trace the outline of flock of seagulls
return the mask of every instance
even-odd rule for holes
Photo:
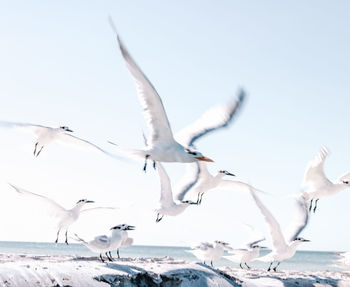
[[[331,196],[342,190],[350,187],[350,171],[333,182],[326,177],[323,170],[324,162],[328,154],[327,148],[323,148],[307,167],[302,185],[303,190],[296,200],[296,213],[287,232],[283,234],[280,226],[272,214],[259,198],[258,194],[263,194],[260,190],[246,183],[234,180],[235,173],[224,170],[220,170],[214,175],[209,172],[207,166],[207,162],[214,162],[211,158],[203,155],[196,147],[198,140],[217,130],[229,126],[240,110],[246,96],[245,90],[241,89],[233,100],[227,103],[213,107],[207,111],[196,121],[174,135],[164,107],[162,101],[155,88],[133,59],[120,38],[112,21],[109,21],[116,35],[117,41],[126,66],[135,82],[137,93],[150,133],[149,137],[145,138],[145,148],[140,150],[124,148],[117,146],[117,151],[124,155],[144,160],[143,170],[147,172],[147,164],[150,160],[158,173],[160,184],[160,195],[159,206],[156,210],[156,222],[160,222],[164,216],[177,216],[185,211],[189,207],[201,204],[204,194],[210,190],[221,189],[249,192],[265,220],[272,240],[272,252],[260,258],[260,249],[266,247],[258,245],[266,238],[261,234],[257,235],[253,228],[249,228],[255,235],[251,238],[244,248],[233,248],[223,241],[208,242],[202,243],[189,251],[205,263],[218,260],[228,251],[226,258],[239,263],[240,268],[251,268],[247,263],[257,260],[269,263],[268,271],[272,270],[276,271],[281,262],[294,256],[299,244],[310,241],[299,236],[308,225],[310,212],[315,212],[319,198]],[[120,157],[110,153],[90,142],[72,135],[72,130],[65,126],[54,128],[32,124],[5,122],[0,122],[0,126],[5,127],[19,128],[31,131],[37,136],[34,147],[34,156],[38,157],[46,146],[52,142],[57,141],[88,147],[101,152],[109,156]],[[41,195],[27,191],[11,183],[11,187],[20,194],[42,202],[46,205],[50,213],[59,219],[56,240],[56,244],[61,233],[65,233],[65,243],[68,244],[68,230],[71,225],[78,220],[81,213],[89,210],[110,208],[112,207],[100,207],[84,208],[86,204],[94,202],[86,199],[79,200],[73,208],[69,209],[64,208],[51,199]],[[100,258],[104,263],[103,254],[110,261],[114,260],[111,251],[117,251],[118,256],[120,247],[130,246],[134,240],[128,236],[128,232],[136,228],[127,224],[120,224],[110,228],[110,235],[100,235],[89,241],[76,234],[74,239],[83,244],[92,251],[99,254]],[[171,181],[161,162],[179,162],[186,165],[186,171],[183,178],[176,189],[172,188]]]

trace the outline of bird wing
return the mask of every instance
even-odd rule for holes
[[[136,85],[137,93],[143,112],[144,116],[149,127],[151,132],[151,144],[155,142],[169,143],[174,142],[174,140],[170,125],[161,99],[157,92],[150,81],[147,78],[132,58],[121,40],[114,27],[112,22],[111,24],[117,35],[117,38],[122,55],[125,61],[127,67],[133,78]]]
[[[289,242],[293,241],[304,229],[307,225],[309,220],[309,214],[307,201],[302,197],[299,197],[296,201],[297,209],[293,217],[293,219],[288,228],[286,232],[286,237],[285,237],[288,241]]]
[[[186,172],[185,174],[178,185],[176,189],[178,191],[176,194],[176,199],[182,201],[186,196],[186,195],[191,189],[197,183],[200,176],[201,169],[200,168],[199,161],[195,162],[186,164]]]
[[[207,242],[203,242],[201,243],[200,244],[200,245],[194,247],[194,249],[200,250],[204,251],[209,249],[214,248],[213,244]]]
[[[302,184],[302,188],[308,188],[306,187],[316,188],[320,186],[322,186],[330,182],[325,175],[323,167],[324,167],[324,163],[329,153],[326,147],[322,147],[320,151],[308,164],[305,171],[304,178]]]
[[[42,126],[43,125],[38,125],[27,123],[8,122],[4,121],[0,121],[0,126],[10,128],[20,128],[26,131],[29,131],[34,133],[38,135],[39,134],[42,132],[48,130],[46,129],[51,129],[50,127]]]
[[[244,224],[247,229],[248,229],[249,233],[249,238],[246,244],[245,244],[248,248],[252,248],[252,247],[260,242],[265,240],[265,238],[263,234],[259,231],[248,224]]]
[[[85,148],[98,150],[107,155],[115,158],[124,160],[124,158],[118,156],[110,153],[106,151],[98,146],[88,141],[72,135],[67,133],[61,133],[57,135],[57,141],[58,139],[61,143],[70,144],[71,144]]]
[[[80,213],[81,213],[89,211],[98,210],[118,210],[118,208],[116,207],[94,207],[90,208],[86,208],[81,210]]]
[[[160,162],[158,162],[156,163],[160,181],[161,189],[161,193],[160,202],[161,206],[166,207],[170,206],[174,203],[173,201],[173,197],[172,193],[170,180],[168,175]]]
[[[279,224],[270,212],[263,204],[258,197],[254,191],[251,191],[251,194],[255,202],[259,208],[265,219],[269,227],[273,245],[273,249],[276,250],[280,250],[286,248],[287,246],[286,242],[283,235]]]
[[[245,192],[253,190],[254,192],[258,192],[265,193],[243,182],[238,181],[226,180],[222,180],[216,188],[229,189],[235,191],[241,191]]]
[[[180,131],[175,135],[175,139],[183,145],[188,147],[193,146],[195,141],[207,134],[211,133],[213,131],[227,126],[230,124],[242,105],[246,94],[244,90],[240,90],[237,98],[228,103],[214,107],[205,112],[200,118],[190,125],[186,127]]]
[[[9,185],[13,187],[16,191],[22,195],[27,196],[39,201],[40,202],[47,208],[49,215],[56,217],[62,217],[67,214],[67,210],[65,209],[61,206],[51,199],[41,195],[34,193],[28,191],[9,183]]]

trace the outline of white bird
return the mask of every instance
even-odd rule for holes
[[[125,224],[121,224],[111,228],[111,233],[109,236],[105,235],[101,235],[97,236],[91,241],[86,241],[80,237],[75,233],[76,240],[83,244],[94,253],[98,253],[100,258],[103,263],[104,261],[102,254],[104,253],[109,261],[114,261],[112,256],[111,251],[117,250],[123,243],[123,232],[126,232],[128,230],[134,230],[136,227],[129,225]]]
[[[251,233],[250,239],[249,240],[246,244],[244,248],[241,248],[237,249],[233,248],[230,252],[229,256],[223,256],[227,259],[234,262],[240,262],[240,267],[243,269],[242,263],[246,265],[249,270],[250,268],[251,267],[247,265],[247,262],[251,262],[258,258],[260,253],[260,249],[265,247],[258,245],[258,243],[265,240],[264,236],[259,232],[255,229],[248,225],[246,225],[249,229]],[[235,255],[231,255],[232,252]]]
[[[186,251],[191,253],[206,264],[205,261],[210,261],[212,268],[213,266],[213,261],[216,261],[220,259],[223,255],[225,250],[231,250],[227,243],[220,241],[215,241],[214,244],[208,243],[206,242],[194,247],[193,249]]]
[[[235,175],[225,170],[219,170],[215,176],[210,174],[205,163],[201,162],[189,164],[185,177],[180,185],[179,191],[177,193],[177,200],[184,200],[185,196],[190,193],[197,195],[197,204],[200,204],[202,200],[203,194],[210,190],[217,189],[222,189],[236,191],[244,191],[246,192],[250,190],[260,191],[249,185],[245,183],[239,181],[225,180],[224,177],[227,176],[235,176]]]
[[[329,180],[324,173],[324,163],[328,155],[328,151],[324,146],[320,151],[308,165],[305,172],[304,177],[302,184],[303,191],[302,194],[305,200],[310,201],[309,211],[312,211],[313,201],[315,199],[315,203],[313,211],[315,212],[317,207],[318,199],[331,196],[341,191],[350,188],[350,171],[344,174],[334,181]]]
[[[121,230],[121,233],[122,241],[119,248],[117,248],[117,255],[119,259],[120,257],[119,249],[122,247],[127,247],[132,245],[133,243],[133,238],[130,238],[128,234],[127,230],[134,230],[132,229],[125,229],[125,228]],[[131,227],[133,227],[132,225]]]
[[[252,196],[264,217],[269,227],[270,233],[272,240],[273,247],[271,252],[264,256],[259,258],[258,260],[266,262],[270,262],[270,267],[269,265],[268,271],[270,271],[273,264],[276,260],[277,264],[273,269],[275,271],[282,261],[293,257],[295,253],[298,246],[303,242],[308,242],[310,241],[297,236],[303,231],[303,230],[307,225],[309,217],[308,212],[307,204],[304,200],[300,198],[296,200],[298,209],[297,208],[297,212],[292,221],[286,236],[283,235],[279,224],[267,208],[263,204],[258,197],[254,191],[250,191]]]
[[[110,18],[111,25],[116,34],[121,52],[127,67],[133,78],[136,85],[138,97],[143,110],[143,114],[150,129],[151,135],[147,147],[143,150],[123,150],[134,156],[145,158],[144,170],[146,170],[147,163],[147,159],[162,162],[186,162],[205,161],[212,162],[212,160],[202,155],[200,152],[192,150],[182,145],[175,140],[163,105],[162,100],[153,86],[132,58],[121,40]]]
[[[85,209],[81,209],[88,203],[92,203],[95,202],[86,199],[82,199],[77,202],[75,206],[71,209],[66,209],[64,208],[53,200],[42,195],[36,194],[23,189],[12,184],[8,184],[12,187],[19,193],[22,195],[30,197],[35,200],[40,201],[47,210],[49,215],[58,219],[57,227],[58,229],[56,238],[55,243],[58,243],[59,236],[60,232],[65,232],[65,243],[68,244],[68,236],[67,238],[68,229],[73,223],[77,221],[79,217],[82,212],[89,211],[97,209],[115,209],[111,207],[97,207]]]
[[[44,147],[53,142],[59,141],[58,142],[71,144],[82,147],[93,148],[98,150],[110,156],[116,157],[118,156],[112,155],[96,145],[88,141],[69,134],[74,132],[66,126],[62,126],[55,128],[39,125],[26,123],[22,123],[8,122],[0,121],[0,126],[16,128],[20,128],[26,131],[29,131],[33,133],[37,136],[35,143],[34,152],[34,156],[39,156]]]
[[[194,202],[188,201],[174,202],[170,180],[165,170],[159,161],[156,164],[159,176],[160,182],[161,191],[161,195],[159,203],[160,207],[156,209],[157,215],[156,222],[159,222],[165,215],[172,216],[176,216],[180,214],[188,207],[192,204],[197,204]]]

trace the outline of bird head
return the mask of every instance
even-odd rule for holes
[[[82,199],[76,202],[78,203],[75,204],[83,204],[90,203],[94,203],[94,201],[91,201],[86,199]]]
[[[61,129],[67,132],[72,132],[74,131],[70,129],[66,126],[60,126],[60,130]]]
[[[133,226],[126,224],[119,224],[121,225],[117,225],[109,229],[112,230],[135,230],[135,226]]]
[[[344,185],[350,185],[350,181],[348,180],[344,180],[342,181]]]
[[[198,205],[197,202],[195,202],[188,200],[187,200],[180,201],[184,204],[191,205]]]
[[[197,151],[192,150],[188,148],[186,148],[185,151],[188,155],[196,160],[209,162],[213,162],[213,160],[209,158],[202,155],[203,154]]]
[[[252,249],[265,249],[268,247],[258,245],[254,245],[253,244]]]
[[[301,237],[297,237],[292,241],[295,242],[301,242],[299,243],[306,242],[312,242],[309,240],[305,239]]]
[[[223,176],[227,175],[228,176],[235,176],[235,174],[233,174],[225,170],[221,170],[217,173],[224,175]]]

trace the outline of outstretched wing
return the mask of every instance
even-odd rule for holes
[[[116,34],[120,49],[123,57],[125,61],[127,67],[133,78],[136,85],[137,93],[139,100],[143,110],[144,116],[149,127],[151,131],[151,140],[150,145],[156,141],[169,143],[174,141],[172,132],[170,126],[162,101],[154,87],[141,70],[132,58],[118,35],[113,23],[110,18],[110,23],[113,29]]]
[[[126,160],[122,157],[120,157],[114,154],[112,154],[108,152],[96,145],[88,141],[75,136],[67,133],[59,133],[61,134],[57,135],[57,140],[58,140],[63,143],[75,145],[80,147],[95,150],[97,150],[107,155],[117,159],[124,160]]]
[[[34,193],[28,191],[9,183],[9,185],[15,189],[18,193],[24,196],[27,196],[41,203],[47,210],[49,215],[56,217],[62,217],[66,215],[67,214],[67,210],[66,210],[61,206],[51,199],[41,195]]]
[[[322,147],[319,153],[309,162],[305,172],[304,177],[302,184],[302,188],[307,188],[316,189],[321,186],[323,186],[329,183],[331,183],[327,178],[324,173],[324,163],[326,159],[329,152],[328,151],[326,147]]]
[[[176,199],[180,201],[184,200],[187,194],[191,189],[197,183],[200,176],[201,169],[200,168],[199,161],[192,163],[187,163],[186,166],[186,172],[184,176],[181,180],[176,189],[178,192],[176,194]]]
[[[297,209],[294,216],[292,221],[289,226],[286,232],[286,237],[285,237],[288,242],[290,242],[297,238],[307,225],[309,220],[309,216],[308,205],[306,201],[305,201],[303,197],[299,197],[296,201]]]
[[[263,204],[258,197],[254,191],[251,191],[251,194],[255,202],[259,208],[265,219],[269,227],[270,232],[272,240],[274,250],[281,250],[287,247],[287,246],[279,224],[270,212]]]
[[[173,197],[171,187],[170,179],[165,170],[160,162],[158,162],[156,163],[160,181],[161,189],[161,193],[160,202],[161,206],[166,207],[171,206],[173,203]]]
[[[0,127],[11,128],[21,128],[22,130],[31,132],[36,134],[37,135],[38,135],[44,131],[45,131],[52,128],[44,126],[41,125],[37,125],[28,123],[26,123],[8,122],[4,121],[0,121]]]
[[[260,242],[265,240],[265,238],[263,234],[259,231],[251,226],[247,224],[245,224],[246,227],[249,231],[249,238],[246,244],[246,245],[248,248],[252,248],[252,247]]]
[[[266,193],[262,191],[257,189],[246,183],[238,181],[226,180],[222,180],[217,187],[217,188],[230,190],[235,191],[247,192],[251,191],[263,193]]]
[[[179,132],[175,135],[175,139],[183,145],[189,147],[194,146],[195,141],[207,134],[211,133],[213,131],[227,126],[230,124],[242,105],[246,94],[244,90],[240,90],[237,98],[226,104],[214,107],[205,112],[200,118],[190,125],[186,127]]]

